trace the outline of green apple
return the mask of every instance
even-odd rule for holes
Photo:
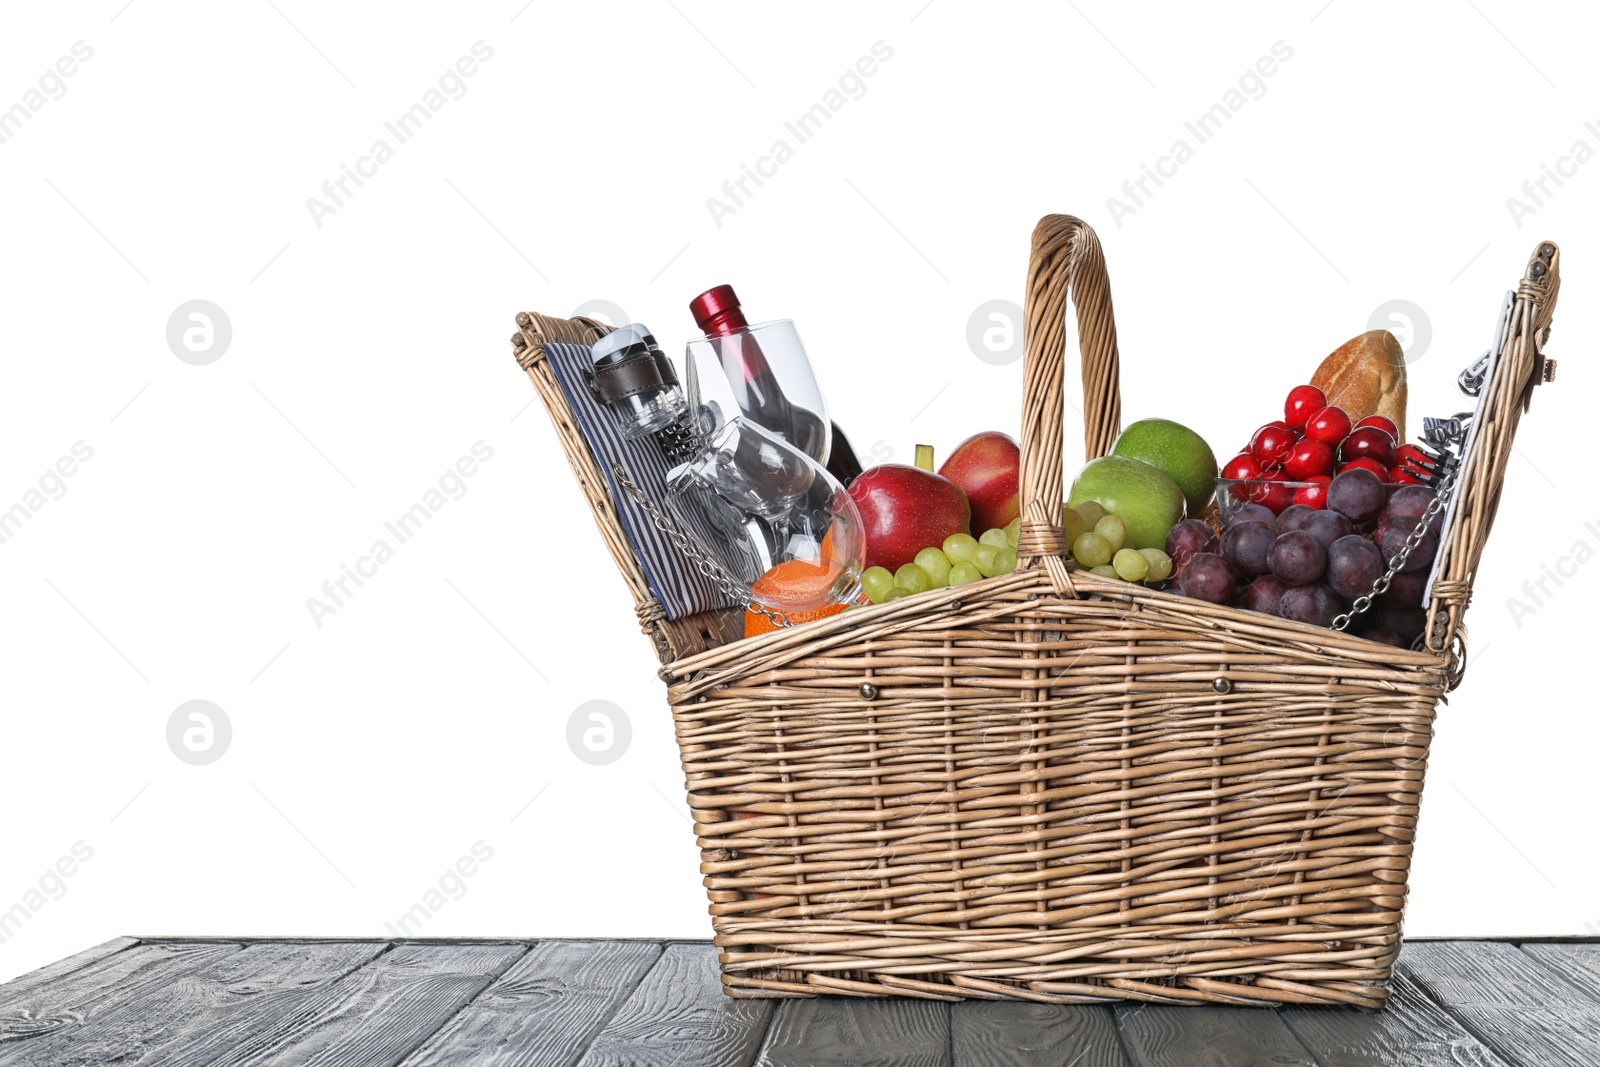
[[[1153,418],[1140,421],[1126,427],[1113,446],[1111,454],[1141,461],[1164,473],[1176,483],[1185,496],[1189,517],[1198,517],[1214,498],[1218,467],[1213,451],[1202,437],[1188,428],[1170,420]]]
[[[1164,547],[1167,531],[1185,516],[1185,496],[1173,479],[1150,464],[1123,456],[1109,455],[1091,461],[1079,472],[1072,485],[1068,504],[1074,507],[1089,500],[1098,501],[1108,514],[1120,517],[1125,525],[1127,546],[1139,549]]]

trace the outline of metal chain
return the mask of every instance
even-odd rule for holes
[[[1344,631],[1356,616],[1368,610],[1376,598],[1387,591],[1395,575],[1401,571],[1409,555],[1420,543],[1427,532],[1430,522],[1446,507],[1461,469],[1461,464],[1457,463],[1440,483],[1435,496],[1415,524],[1402,547],[1390,561],[1386,572],[1376,580],[1370,592],[1354,601],[1349,611],[1335,618],[1331,628],[1338,631]]]
[[[748,610],[765,617],[779,628],[787,628],[793,625],[785,614],[769,608],[750,597],[748,588],[730,576],[716,560],[701,549],[668,517],[664,515],[632,480],[620,464],[614,464],[612,469],[614,477],[660,532],[667,536],[678,549],[697,566],[699,572],[711,579],[720,592],[734,601],[747,603]]]

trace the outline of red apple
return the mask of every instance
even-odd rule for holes
[[[893,571],[912,560],[923,548],[941,546],[946,537],[956,533],[970,533],[971,508],[965,493],[958,485],[943,476],[908,465],[886,464],[869,469],[853,479],[848,491],[861,514],[866,543],[865,567],[881,566]]]
[[[989,529],[1004,527],[1021,514],[1018,494],[1020,457],[1018,445],[1010,436],[999,432],[985,432],[971,436],[959,444],[938,471],[939,475],[953,482],[965,492],[971,508],[971,527],[979,533]]]

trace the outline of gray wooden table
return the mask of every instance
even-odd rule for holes
[[[517,940],[419,941],[119,938],[0,986],[0,1067],[265,1065],[532,1067],[536,1065],[946,1065],[1088,1067],[1359,1067],[1600,1065],[1600,942],[1414,941],[1403,952],[1389,1009],[1377,1015],[1339,1009],[1253,1009],[1135,1005],[1113,1007],[837,998],[767,1001],[728,999],[720,993],[714,951],[704,942]]]

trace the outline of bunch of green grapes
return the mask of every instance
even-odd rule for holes
[[[941,546],[923,548],[912,561],[892,572],[881,566],[870,567],[862,574],[862,589],[873,604],[880,604],[927,590],[962,585],[1014,571],[1017,563],[1017,546],[1021,522],[1017,518],[1005,527],[986,530],[977,539],[966,533],[957,533],[946,538]]]
[[[1078,563],[1098,575],[1134,582],[1164,580],[1172,574],[1173,562],[1163,550],[1151,548],[1141,549],[1125,547],[1126,529],[1122,518],[1106,513],[1104,507],[1096,501],[1086,501],[1075,508],[1063,506],[1063,527],[1071,554]]]

